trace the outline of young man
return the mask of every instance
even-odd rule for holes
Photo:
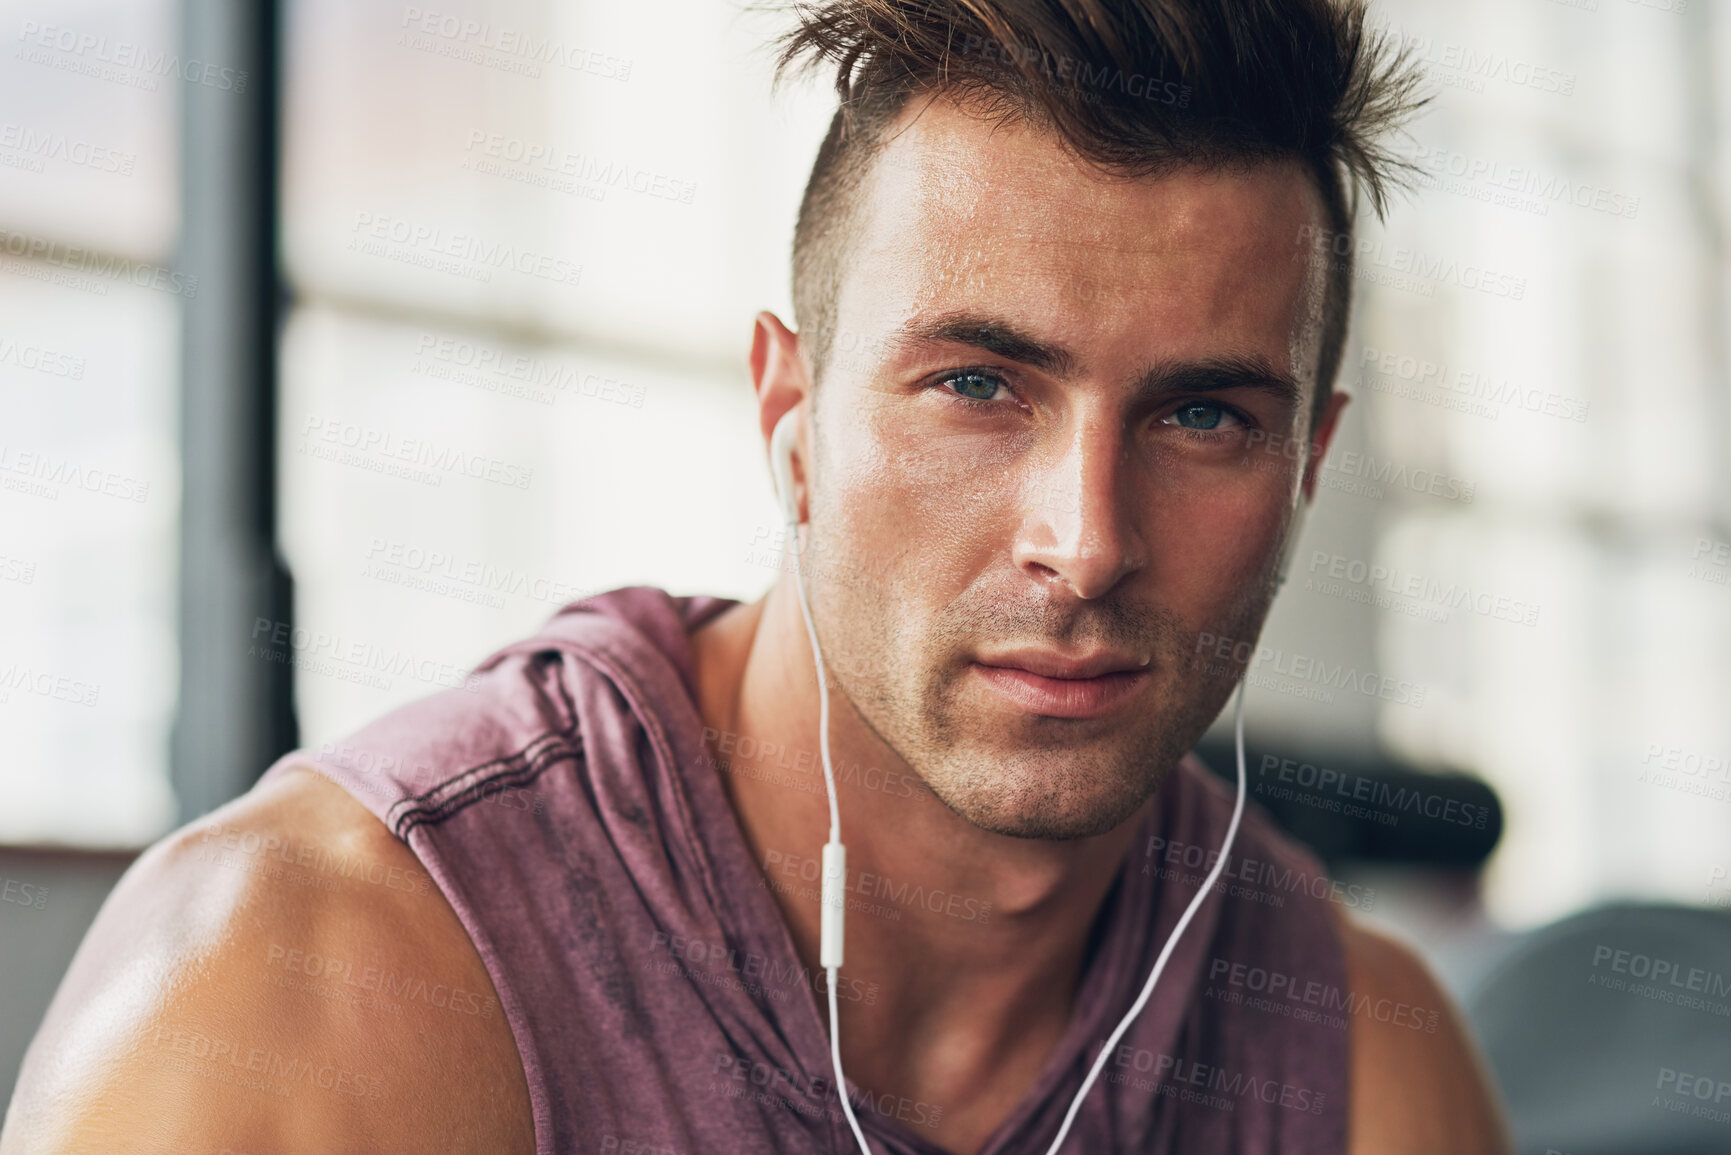
[[[1234,799],[1184,754],[1226,703],[1274,595],[1279,561],[1345,400],[1330,390],[1346,330],[1350,177],[1380,200],[1388,162],[1372,139],[1407,104],[1411,77],[1364,42],[1357,6],[1320,0],[840,0],[806,7],[784,56],[839,60],[843,106],[817,161],[795,238],[797,334],[761,313],[749,357],[765,436],[793,412],[798,540],[829,680],[833,758],[847,859],[847,955],[835,987],[848,1098],[874,1152],[1044,1153],[1093,1063],[1218,854]],[[630,589],[579,604],[482,665],[478,692],[451,691],[396,712],[349,739],[283,758],[248,795],[159,843],[122,880],[74,963],[27,1059],[0,1152],[839,1152],[857,1149],[834,1082],[818,946],[818,865],[830,818],[821,772],[818,676],[791,576],[751,606]],[[1347,919],[1315,862],[1249,809],[1223,873],[1176,947],[1153,998],[1108,1056],[1062,1147],[1065,1152],[1505,1152],[1487,1081],[1442,992],[1410,953]]]

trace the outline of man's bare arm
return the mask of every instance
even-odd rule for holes
[[[520,1058],[485,969],[455,914],[412,852],[344,791],[311,770],[296,770],[182,829],[147,851],[117,886],[82,944],[28,1053],[0,1141],[0,1155],[56,1155],[73,1152],[405,1152],[534,1152],[530,1106]]]
[[[1342,913],[1340,920],[1350,988],[1356,1011],[1350,1016],[1351,1063],[1350,1155],[1511,1155],[1513,1150],[1497,1098],[1482,1061],[1446,994],[1412,951],[1397,941],[1357,925]]]

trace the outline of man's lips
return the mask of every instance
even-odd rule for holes
[[[1071,657],[1042,652],[1025,652],[992,656],[978,660],[970,667],[987,687],[1020,711],[1046,716],[1079,719],[1101,717],[1120,708],[1133,699],[1150,677],[1150,668],[1121,655],[1105,654]]]
[[[1049,678],[1060,679],[1087,679],[1110,673],[1145,671],[1149,665],[1126,654],[1103,650],[1073,655],[1066,655],[1043,649],[1021,649],[982,654],[976,661],[981,665],[1019,669]]]

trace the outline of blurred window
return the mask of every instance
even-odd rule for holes
[[[0,319],[0,749],[0,841],[132,846],[160,835],[176,815],[168,777],[168,737],[175,703],[179,302],[197,289],[172,269],[177,227],[177,15],[169,0],[137,0],[125,5],[95,0],[8,0],[0,5],[6,64],[0,71]]]

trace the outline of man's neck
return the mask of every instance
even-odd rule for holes
[[[921,1131],[952,1151],[974,1151],[1030,1088],[1068,1026],[1091,928],[1151,802],[1106,835],[1064,842],[1012,838],[983,831],[941,803],[912,768],[865,724],[842,693],[831,685],[830,749],[848,866],[845,964],[838,989],[843,1061],[850,1079],[865,1088],[943,1109],[939,1126]],[[819,693],[811,651],[796,596],[785,580],[760,602],[732,608],[693,634],[701,713],[721,781],[805,965],[818,975],[819,861],[830,823],[819,741]]]

